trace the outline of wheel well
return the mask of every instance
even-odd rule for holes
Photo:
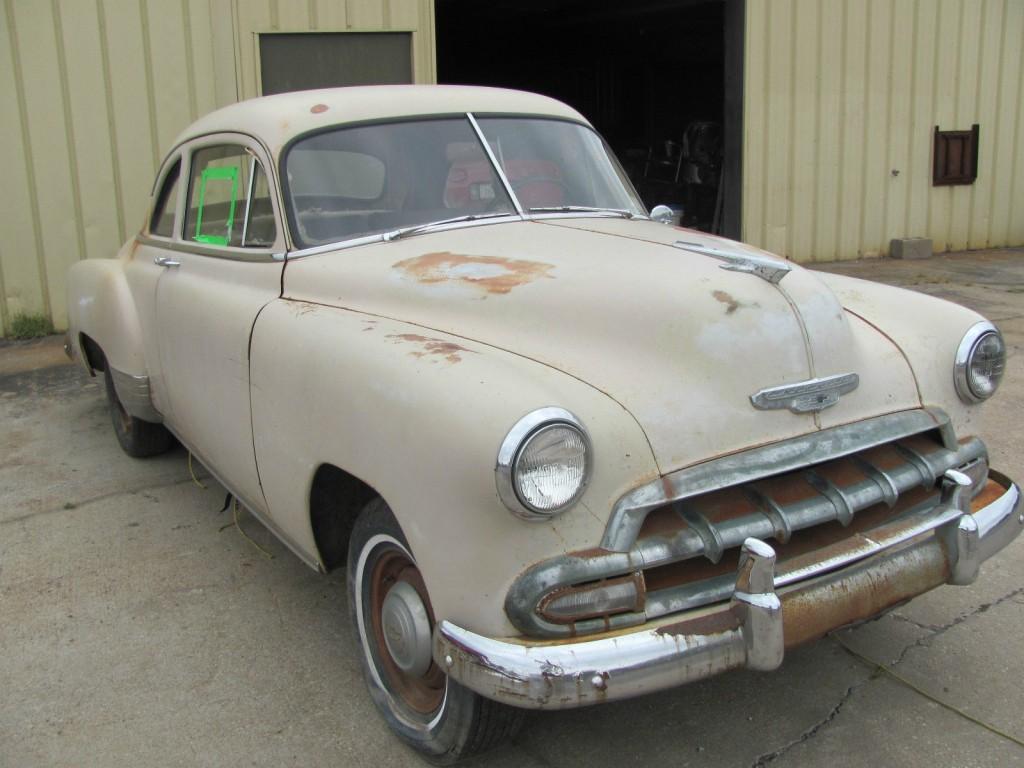
[[[333,465],[323,463],[315,473],[310,493],[310,512],[313,535],[324,567],[328,572],[346,563],[349,538],[359,513],[368,502],[378,495],[374,489],[356,477]]]
[[[106,367],[106,361],[105,356],[98,344],[85,334],[83,332],[80,336],[80,345],[90,370],[94,374],[95,371],[105,371]]]

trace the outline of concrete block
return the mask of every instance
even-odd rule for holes
[[[896,259],[924,259],[932,257],[932,240],[928,238],[895,238],[890,241],[890,257]]]

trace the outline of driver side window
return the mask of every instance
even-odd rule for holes
[[[276,239],[276,226],[267,177],[260,163],[248,149],[239,145],[219,145],[196,150],[192,156],[190,181],[183,239],[206,245],[240,247],[272,247]]]

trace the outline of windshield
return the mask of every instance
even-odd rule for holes
[[[478,122],[513,191],[524,210],[536,212],[575,208],[624,211],[634,215],[644,215],[644,208],[603,140],[592,130],[580,124],[551,119],[512,117],[490,118],[480,117]]]
[[[401,231],[414,233],[431,224],[517,214],[515,206],[467,117],[415,120],[332,129],[297,140],[287,152],[282,163],[289,219],[297,247],[304,248],[371,235],[387,235]],[[591,130],[575,123],[539,118],[504,117],[479,119],[480,127],[523,209],[537,212],[600,209],[643,215],[644,209],[600,138]]]

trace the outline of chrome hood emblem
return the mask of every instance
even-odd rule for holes
[[[778,284],[791,270],[791,266],[780,259],[769,257],[719,249],[685,241],[675,241],[674,247],[709,256],[723,262],[720,266],[724,270],[750,273],[773,284]]]
[[[763,389],[750,396],[751,402],[755,408],[763,410],[786,409],[798,414],[821,411],[838,403],[841,395],[851,392],[859,386],[859,376],[855,373],[846,373]]]

